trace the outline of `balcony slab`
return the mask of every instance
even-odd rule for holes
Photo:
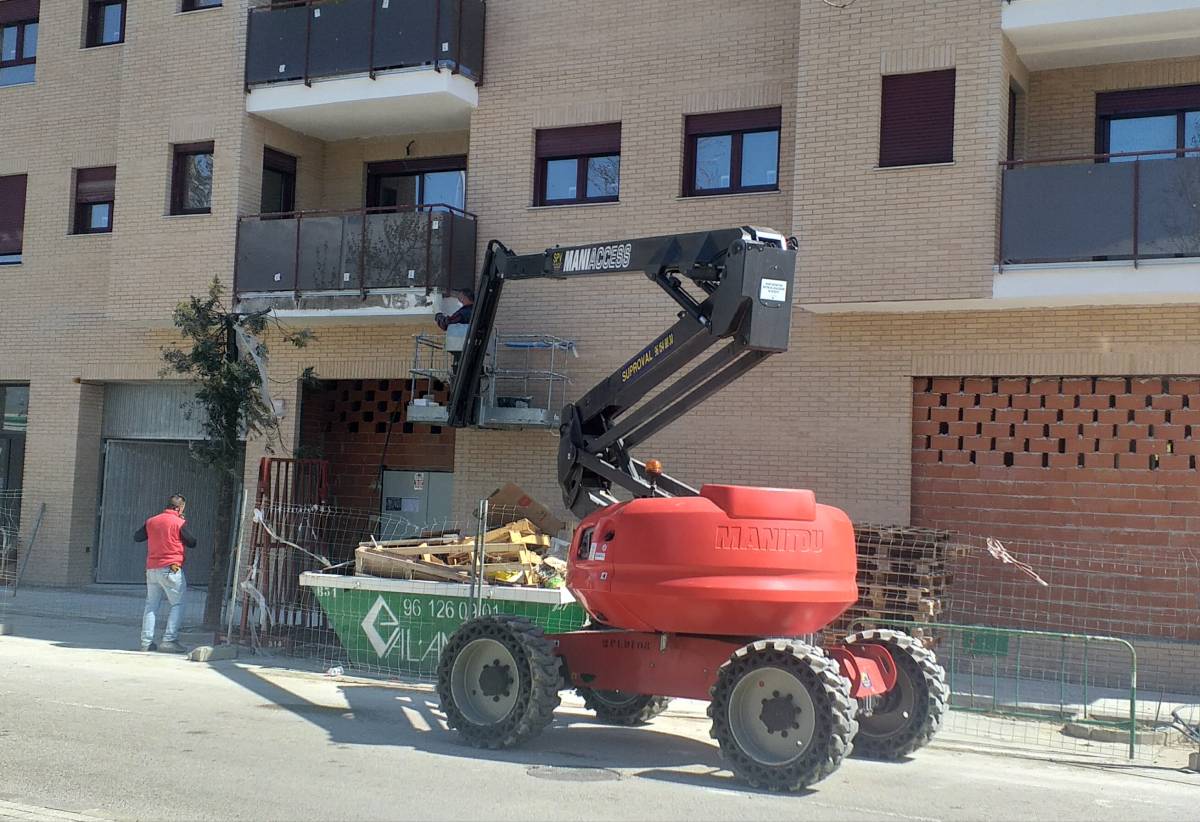
[[[368,292],[365,297],[359,292],[302,292],[299,298],[288,292],[274,292],[244,293],[239,295],[238,310],[250,312],[271,309],[278,319],[302,321],[307,324],[395,321],[427,321],[444,308],[444,297],[438,290],[428,291],[423,288],[393,289]],[[460,304],[456,301],[450,301],[455,308]]]
[[[1002,5],[1002,28],[1027,67],[1034,71],[1079,66],[1189,56],[1200,53],[1200,0],[1012,0]]]
[[[300,81],[256,86],[246,96],[246,111],[291,129],[327,141],[413,133],[451,131],[469,128],[471,114],[478,104],[478,92],[473,80],[445,69],[422,68],[377,73],[374,79],[365,74],[313,80],[309,86]]]

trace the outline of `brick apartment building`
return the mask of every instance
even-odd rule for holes
[[[738,225],[770,226],[800,239],[792,346],[643,448],[683,479],[810,487],[860,520],[955,527],[1005,536],[1167,553],[1196,547],[1200,524],[1200,154],[1200,22],[1200,1],[944,0],[648,0],[357,0],[257,3],[240,0],[0,0],[0,383],[6,402],[0,480],[24,490],[23,527],[43,500],[48,509],[27,578],[56,584],[127,580],[137,569],[121,536],[137,495],[206,481],[185,455],[196,424],[177,412],[187,387],[156,383],[174,304],[219,277],[233,298],[313,329],[319,340],[304,351],[275,350],[271,368],[287,443],[332,460],[336,504],[378,507],[382,467],[445,473],[454,513],[507,479],[556,504],[554,430],[445,430],[406,421],[415,334],[430,332],[448,286],[470,281],[490,237],[525,253],[549,246]],[[501,328],[574,340],[571,393],[584,391],[671,323],[674,310],[653,286],[636,277],[514,284],[506,291]],[[308,365],[326,382],[306,391],[294,379]],[[262,446],[249,443],[249,482]]]

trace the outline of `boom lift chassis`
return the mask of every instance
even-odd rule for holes
[[[519,616],[496,615],[470,620],[447,642],[439,662],[437,690],[449,725],[472,745],[497,749],[518,745],[548,725],[562,689],[573,686],[602,720],[626,725],[642,724],[664,710],[670,697],[709,699],[713,735],[732,770],[750,784],[774,790],[798,790],[832,773],[853,747],[866,755],[897,759],[926,744],[940,725],[948,696],[942,668],[920,641],[893,630],[866,631],[822,648],[801,638],[814,636],[857,599],[853,530],[845,513],[816,503],[811,491],[706,485],[696,489],[664,473],[656,460],[640,461],[632,449],[771,356],[788,349],[796,244],[775,232],[745,227],[567,247],[519,256],[494,239],[487,247],[476,305],[448,401],[448,424],[460,427],[478,422],[480,378],[502,291],[507,281],[642,272],[678,306],[677,322],[562,412],[557,472],[565,506],[581,518],[570,547],[568,586],[589,613],[590,623],[580,631],[548,635]],[[725,346],[694,363],[721,341]]]

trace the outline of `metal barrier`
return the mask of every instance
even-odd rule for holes
[[[1200,256],[1200,221],[1193,206],[1200,194],[1200,147],[1157,151],[1082,155],[1054,159],[1002,161],[1002,201],[1000,225],[1000,265],[1103,260],[1132,260],[1135,265],[1142,259]]]
[[[1115,745],[1118,734],[1130,760],[1138,757],[1138,734],[1152,725],[1153,715],[1139,716],[1137,682],[1137,653],[1132,643],[1122,638],[1089,634],[940,623],[911,623],[893,620],[888,626],[918,635],[933,648],[946,672],[952,711],[984,717],[996,717],[1035,723],[1063,723],[1058,739],[1039,728],[1012,725],[1007,729],[1010,740],[1032,742],[1044,747],[1097,749],[1104,744]],[[1107,679],[1118,665],[1128,672],[1128,690],[1104,687],[1095,682],[1095,669],[1102,666]],[[995,736],[999,728],[986,727],[987,736]],[[1103,734],[1092,734],[1092,728],[1108,731]]]
[[[474,278],[476,224],[474,215],[443,203],[330,211],[317,210],[240,216],[235,256],[235,290],[237,294],[291,292],[296,299],[310,292],[358,292],[362,297],[373,291],[404,288],[449,289],[471,285]]]
[[[249,9],[245,69],[245,86],[299,80],[307,84],[316,79],[355,74],[367,74],[374,79],[376,72],[397,69],[427,68],[463,74],[479,84],[483,74],[485,7],[483,0],[394,0],[382,3],[377,0],[293,0]]]

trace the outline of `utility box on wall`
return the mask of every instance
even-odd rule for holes
[[[453,490],[453,474],[449,472],[384,470],[382,479],[381,530],[383,539],[397,539],[413,535],[421,530],[446,528],[451,514],[451,505]]]

